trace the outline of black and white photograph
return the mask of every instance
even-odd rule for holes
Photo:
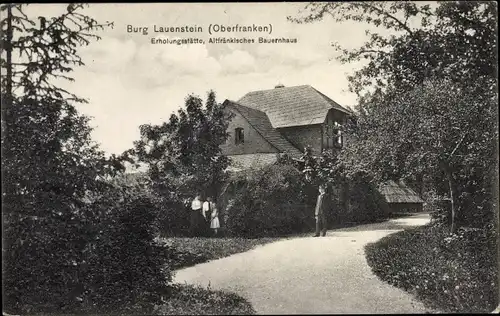
[[[2,207],[2,315],[178,315],[379,314],[499,313],[499,143],[498,88],[498,5],[496,1],[337,1],[333,2],[53,3],[0,3]]]

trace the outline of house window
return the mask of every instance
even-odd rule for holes
[[[334,146],[338,148],[341,148],[343,145],[343,137],[342,132],[341,130],[337,130],[335,138],[335,142]]]
[[[330,122],[327,124],[325,124],[323,132],[323,149],[340,148],[343,146],[343,137],[341,129],[341,125],[337,122]]]
[[[339,123],[335,122],[334,125],[334,146],[338,148],[341,148],[343,145],[343,137],[342,133],[341,126]]]
[[[236,128],[235,131],[235,143],[236,145],[243,144],[244,142],[244,129],[242,128]]]

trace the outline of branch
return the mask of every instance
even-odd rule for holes
[[[387,55],[390,53],[380,50],[367,49],[365,50],[360,50],[354,53],[357,55],[372,53],[383,54]]]
[[[396,22],[398,24],[411,35],[413,35],[413,31],[408,27],[406,23],[402,22],[397,18],[391,14],[375,6],[368,4],[366,4],[367,7],[372,8],[372,9],[380,14],[384,15],[389,18]]]
[[[465,132],[462,137],[453,150],[449,156],[449,159],[451,159],[458,148],[465,138],[467,136],[468,132]]]

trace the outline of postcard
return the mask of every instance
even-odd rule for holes
[[[495,2],[438,1],[340,2],[287,2],[27,4],[1,4],[2,50],[2,179],[4,282],[4,314],[126,314],[142,315],[215,314],[474,313],[498,311],[498,9]]]

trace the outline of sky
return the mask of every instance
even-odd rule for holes
[[[195,3],[191,4],[173,3],[130,4],[90,4],[85,13],[101,22],[114,22],[114,27],[96,33],[102,39],[78,50],[86,65],[75,69],[72,75],[76,82],[63,84],[70,91],[87,99],[90,103],[79,106],[81,112],[92,117],[91,124],[94,128],[92,136],[108,154],[119,154],[133,146],[133,141],[139,139],[139,125],[144,124],[160,124],[165,121],[184,104],[184,99],[192,93],[205,99],[207,92],[212,89],[216,93],[218,103],[226,99],[237,100],[250,91],[270,89],[280,83],[286,86],[310,85],[345,107],[356,104],[356,96],[348,91],[347,75],[359,68],[360,64],[341,64],[334,59],[336,53],[330,43],[337,42],[348,49],[358,47],[366,41],[365,26],[351,22],[339,23],[330,18],[310,24],[297,24],[287,21],[287,15],[296,16],[305,3]],[[209,37],[268,38],[296,38],[298,43],[264,44],[208,44]],[[210,24],[231,25],[272,25],[272,33],[221,33],[210,35],[207,30]],[[28,6],[32,14],[48,16],[64,12],[65,4],[38,4]],[[206,44],[175,45],[171,44],[151,44],[151,38],[166,38],[192,37],[204,39]],[[204,31],[197,33],[153,33],[154,25],[166,27],[187,26],[200,26]],[[148,35],[128,32],[129,27],[148,27]]]

